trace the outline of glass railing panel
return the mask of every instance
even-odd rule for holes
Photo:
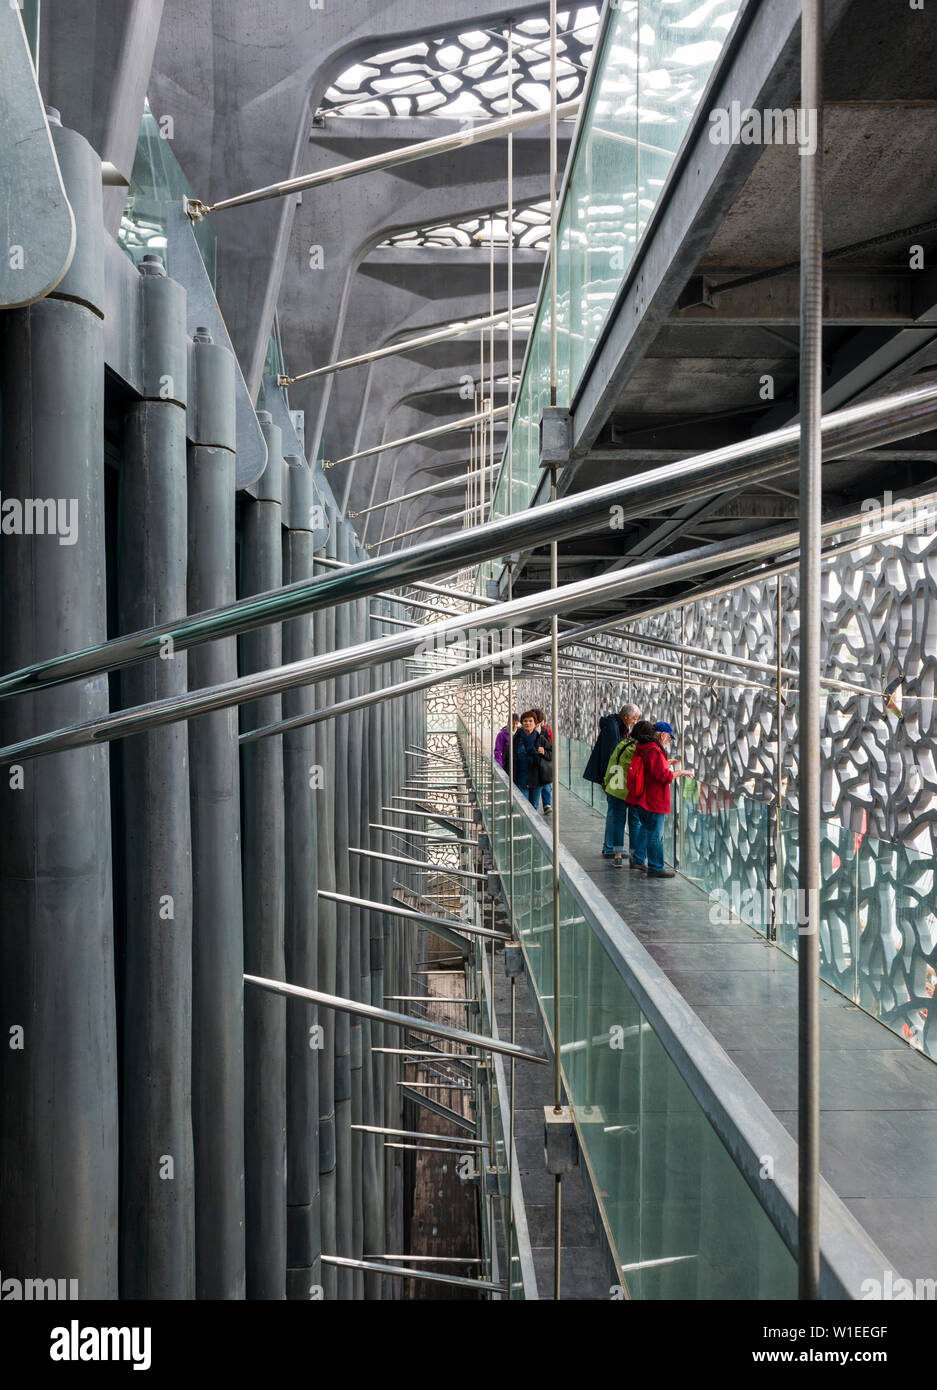
[[[857,894],[858,859],[855,833],[835,823],[821,823],[820,955],[820,977],[851,999],[856,999],[858,935]],[[795,958],[798,953],[800,924],[803,919],[798,888],[799,838],[799,817],[794,811],[781,811],[779,843],[779,877],[780,893],[776,905],[777,945]]]
[[[639,1207],[630,1213],[631,1246],[621,1251],[623,1263],[640,1266],[626,1276],[632,1297],[648,1299],[795,1299],[796,1273],[794,1261],[658,1039],[642,1017],[639,1032],[629,1039],[632,1065],[638,1073],[639,1111],[630,1115],[623,1108],[618,1115],[624,1151],[619,1161],[637,1166]],[[627,1132],[630,1123],[638,1133]]]
[[[583,1156],[614,1252],[623,1266],[622,1285],[633,1298],[676,1299],[795,1298],[796,1273],[793,1259],[634,1000],[613,960],[592,930],[574,894],[564,882],[560,889],[561,957],[561,1055],[564,1078],[582,1136]],[[548,848],[529,829],[522,809],[516,808],[514,920],[550,1033],[554,1028],[552,862]],[[503,875],[510,846],[499,831],[493,839],[497,866]],[[507,812],[507,786],[501,783],[503,801],[495,795],[495,813]],[[464,747],[473,742],[463,727]]]
[[[588,89],[588,109],[582,121],[559,214],[557,233],[557,402],[566,406],[578,387],[632,261],[640,236],[649,220],[739,8],[738,0],[620,0],[609,8]],[[545,269],[528,356],[522,370],[513,423],[513,483],[510,496],[506,469],[499,480],[493,516],[526,508],[538,484],[538,424],[542,407],[548,403],[549,365],[548,273]]]
[[[570,779],[571,741],[568,736],[559,735],[555,740],[554,774],[560,785],[565,788],[570,788]]]
[[[678,781],[674,800],[679,799],[678,840],[681,872],[725,910],[768,936],[771,923],[771,905],[768,893],[771,834],[771,809],[767,803],[741,797],[688,778]]]
[[[937,971],[931,962],[937,945],[937,862],[931,855],[830,822],[821,823],[820,959],[822,979],[928,1055],[937,1057],[937,1023],[928,1031],[929,1002],[937,982]],[[773,922],[778,947],[796,959],[802,913],[798,890],[799,818],[795,811],[781,810],[777,837],[774,808],[770,804],[713,791],[688,780],[681,785],[680,870],[733,915],[768,935]],[[777,892],[770,864],[775,851]]]
[[[431,733],[455,733],[457,728],[455,715],[450,710],[435,711],[429,708],[426,713],[427,731]]]
[[[155,253],[167,260],[165,205],[192,196],[192,190],[172,151],[170,141],[147,104],[143,113],[129,189],[118,235],[119,244],[134,263],[139,266],[144,254]],[[195,224],[194,235],[212,285],[216,283],[217,236],[207,220]]]
[[[638,149],[638,236],[643,232],[696,109],[739,6],[736,0],[699,4],[699,0],[640,0],[640,21],[638,41],[638,99],[640,143]]]
[[[566,402],[570,399],[570,359],[569,352],[571,321],[573,306],[571,291],[571,230],[570,226],[571,204],[567,199],[558,217],[557,236],[558,251],[557,260],[557,401]],[[547,317],[546,326],[549,332],[549,321]]]
[[[636,246],[638,4],[625,2],[610,15],[608,30],[591,87],[593,93],[569,184],[566,202],[571,206],[575,236],[571,246],[570,280],[580,291],[572,309],[569,353],[572,389],[578,385],[590,354],[604,324]]]
[[[256,410],[268,409],[266,398],[266,388],[265,383],[272,377],[277,377],[285,374],[285,366],[278,337],[275,332],[271,332],[268,338],[268,343],[257,397]]]
[[[594,797],[593,790],[594,784],[585,780],[582,774],[591,753],[591,746],[580,740],[565,736],[560,736],[563,749],[561,785],[568,788],[576,797],[590,807],[595,804],[604,816],[605,808],[604,797],[600,789]]]
[[[792,1297],[792,1261],[630,994],[616,966],[589,926],[566,884],[561,887],[561,1050],[564,1073],[582,1134],[588,1168],[612,1239],[625,1265],[629,1292],[635,1297]],[[927,1055],[937,1057],[937,1026],[930,1005],[937,979],[937,862],[931,855],[826,821],[821,826],[821,978]],[[798,849],[799,817],[788,809],[777,815],[773,805],[685,780],[680,783],[679,839],[682,871],[706,893],[727,902],[732,915],[764,933],[774,924],[779,948],[796,958],[799,941]],[[514,915],[549,1030],[553,1029],[553,943],[552,870],[549,849],[529,829],[523,812],[516,809]],[[560,742],[560,781],[575,793],[589,746],[570,738]],[[508,861],[507,788],[501,784],[505,828],[495,838],[495,862],[505,875]]]
[[[855,958],[856,970],[855,999],[861,1006],[930,1057],[937,1057],[937,1015],[931,1007],[937,975],[932,963],[937,942],[937,861],[907,846],[852,832],[856,849],[857,932]]]
[[[796,1276],[793,1260],[629,992],[612,961],[565,889],[561,892],[562,972],[561,1049],[564,1073],[581,1131],[587,1164],[618,1256],[624,1268],[622,1281],[633,1299],[678,1299],[795,1298]]]

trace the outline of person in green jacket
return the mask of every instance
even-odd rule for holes
[[[627,736],[616,745],[607,764],[603,783],[608,802],[603,857],[613,857],[614,867],[621,867],[623,860],[625,824],[629,829],[629,842],[633,845],[638,823],[637,808],[627,806],[627,773],[637,743],[632,735],[633,725]]]

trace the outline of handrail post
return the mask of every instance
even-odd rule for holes
[[[820,782],[821,567],[822,441],[822,118],[823,0],[803,0],[801,38],[801,107],[806,120],[813,123],[815,146],[800,148],[801,161],[800,550],[799,809],[798,1088],[798,1279],[800,1300],[819,1299],[819,974]]]

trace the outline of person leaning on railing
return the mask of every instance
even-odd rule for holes
[[[637,832],[631,842],[630,864],[636,870],[646,869],[648,878],[671,878],[676,874],[664,864],[663,823],[671,808],[670,783],[677,778],[690,775],[686,770],[672,768],[672,763],[678,760],[668,758],[666,751],[673,736],[673,727],[664,720],[651,725],[649,721],[641,720],[631,730],[636,743],[627,774],[627,804],[637,810]]]

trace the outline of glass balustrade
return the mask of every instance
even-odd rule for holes
[[[557,403],[567,406],[584,376],[590,357],[606,326],[615,301],[741,4],[737,0],[622,0],[610,6],[598,42],[586,98],[587,107],[569,163],[557,227]],[[539,422],[542,409],[550,403],[549,268],[544,273],[512,419],[510,468],[502,468],[492,505],[492,517],[515,513],[527,507],[539,483]]]
[[[134,263],[138,266],[146,253],[158,253],[166,264],[167,248],[165,205],[192,196],[192,190],[171,148],[171,116],[158,121],[147,103],[143,112],[129,188],[118,234],[118,243]],[[195,239],[213,287],[216,283],[217,235],[206,220],[194,225]]]
[[[615,1261],[621,1266],[621,1296],[648,1299],[795,1298],[796,1272],[793,1259],[627,987],[620,970],[592,929],[574,893],[563,883],[560,895],[561,946],[560,1001],[562,1071],[580,1131],[583,1159]],[[513,857],[511,850],[511,811],[506,780],[491,776],[490,761],[460,718],[458,738],[469,767],[481,769],[488,789],[480,798],[494,853],[548,1032],[552,1033],[554,981],[552,866],[549,849],[533,831],[516,801],[513,810]],[[566,752],[566,778],[579,779],[589,749],[575,741]]]

